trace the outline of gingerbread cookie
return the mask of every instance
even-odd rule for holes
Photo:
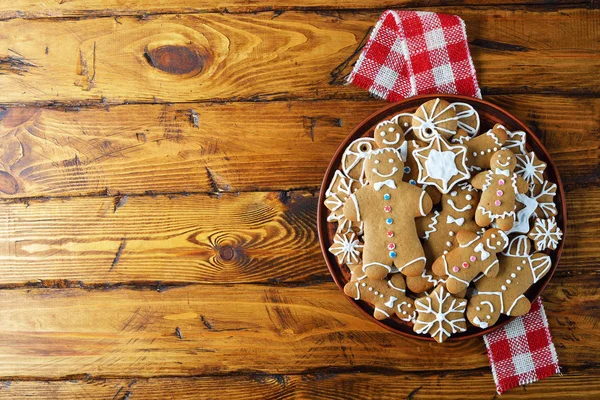
[[[433,212],[425,217],[417,218],[416,222],[418,235],[424,240],[423,245],[428,265],[432,265],[435,260],[457,247],[457,232],[462,230],[477,232],[480,228],[474,221],[476,207],[479,201],[479,192],[467,183],[458,184],[451,193],[442,195],[442,210]],[[411,291],[419,292],[430,289],[440,278],[421,275],[423,276],[407,278],[407,284]],[[425,278],[425,282],[417,282]]]
[[[348,282],[343,289],[345,293],[356,300],[363,300],[374,307],[374,317],[379,320],[388,318],[393,314],[397,315],[403,321],[412,321],[416,315],[413,305],[413,300],[406,296],[405,284],[403,276],[399,274],[395,274],[388,280],[379,280],[366,277],[366,278],[355,281]]]
[[[466,103],[460,102],[455,102],[451,104],[455,109],[457,119],[458,117],[457,126],[457,131],[456,135],[460,135],[463,137],[475,137],[479,131],[480,125],[480,120],[479,115],[474,108],[470,105]]]
[[[336,256],[339,264],[359,264],[361,260],[363,245],[356,232],[351,231],[343,233],[335,233],[333,245],[329,248],[329,252]]]
[[[495,276],[498,271],[498,260],[496,254],[502,251],[508,244],[508,238],[501,230],[495,229],[489,229],[483,233],[481,237],[475,233],[467,231],[462,231],[458,232],[457,237],[459,247],[442,256],[435,261],[432,267],[433,272],[438,275],[447,275],[446,286],[450,293],[457,293],[467,288],[472,280],[480,273],[482,273],[487,276]]]
[[[517,163],[515,171],[518,175],[522,176],[532,189],[542,184],[544,180],[543,174],[547,164],[538,159],[534,152],[531,152],[527,154],[516,154]]]
[[[497,123],[493,128],[487,131],[486,133],[464,142],[463,143],[467,148],[467,165],[470,171],[479,171],[490,168],[490,161],[493,154],[499,150],[507,139],[508,136],[505,127]]]
[[[331,211],[326,221],[338,223],[337,232],[345,232],[353,230],[355,227],[359,232],[361,227],[347,220],[343,215],[343,204],[352,193],[362,186],[358,181],[355,181],[343,175],[341,171],[337,170],[327,191],[326,190],[324,205]]]
[[[544,217],[548,218],[557,215],[557,209],[553,199],[556,193],[556,184],[544,181],[542,185],[536,185],[534,189],[530,189],[524,194],[518,193],[516,196],[516,205],[517,203],[515,222],[512,228],[506,232],[507,234],[514,233],[528,233],[530,230],[530,222],[532,217]]]
[[[532,246],[526,236],[518,236],[511,240],[508,250],[499,256],[500,272],[494,277],[483,276],[476,281],[477,294],[470,299],[467,309],[467,317],[472,324],[481,328],[486,328],[495,324],[502,313],[510,316],[518,316],[526,314],[530,308],[530,302],[524,295],[531,285],[539,281],[549,270],[551,266],[551,258],[543,253],[530,254]]]
[[[495,221],[499,229],[506,231],[510,230],[513,226],[515,218],[515,202],[517,193],[525,193],[528,188],[527,182],[522,178],[513,172],[516,164],[515,155],[509,150],[501,150],[493,154],[490,162],[491,170],[482,172],[475,176],[471,181],[472,185],[476,188],[482,190],[481,198],[475,216],[475,220],[479,226],[485,227]]]
[[[433,185],[443,194],[450,192],[456,183],[469,179],[470,174],[466,165],[466,147],[461,145],[451,145],[442,137],[437,135],[427,147],[417,149],[413,151],[413,156],[416,160],[419,171],[417,182],[426,185]]]
[[[520,154],[526,154],[526,133],[523,131],[515,131],[513,132],[506,130],[508,137],[502,148],[511,150],[515,155]]]
[[[528,235],[535,243],[535,247],[539,252],[548,249],[555,250],[562,238],[563,234],[554,217],[547,219],[536,219],[533,227]]]
[[[389,147],[373,151],[366,160],[364,167],[366,178],[369,183],[352,194],[344,206],[343,213],[346,218],[352,221],[363,221],[364,228],[363,269],[370,278],[381,279],[395,267],[406,276],[415,276],[421,273],[425,265],[425,256],[415,228],[415,217],[426,215],[432,208],[431,199],[424,191],[403,181],[404,165],[397,150]]]
[[[373,138],[362,137],[352,142],[345,150],[343,154],[341,163],[342,165],[342,170],[346,176],[356,181],[360,181],[362,185],[366,184],[363,169],[363,165],[364,161],[375,147],[375,142]]]
[[[415,300],[415,305],[417,313],[413,328],[416,333],[421,334],[428,334],[434,338],[440,344],[453,334],[466,331],[466,321],[464,316],[467,300],[456,298],[446,291],[442,285],[439,285],[432,293],[427,296]]]
[[[413,115],[412,124],[413,130],[417,138],[426,142],[429,142],[439,135],[447,139],[456,133],[458,126],[458,119],[454,106],[444,100],[437,98],[426,102],[417,109]]]
[[[403,129],[397,124],[391,121],[384,121],[379,123],[374,130],[374,139],[375,143],[378,148],[391,147],[400,150],[402,146],[405,142]]]

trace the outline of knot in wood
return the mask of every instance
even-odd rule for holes
[[[205,64],[211,56],[205,52],[201,51],[201,49],[189,46],[175,45],[164,45],[154,48],[145,48],[144,55],[150,65],[162,71],[176,75],[181,75],[194,76],[202,72]]]
[[[235,254],[234,249],[230,246],[227,245],[222,247],[219,250],[219,254],[220,258],[226,261],[232,260]]]

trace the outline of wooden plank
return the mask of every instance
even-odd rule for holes
[[[380,101],[327,100],[315,102],[307,101],[211,104],[134,105],[99,108],[61,109],[9,108],[0,115],[0,134],[4,151],[0,155],[0,197],[75,196],[103,193],[124,194],[204,192],[226,191],[283,190],[319,187],[329,161],[342,141],[362,120],[386,104]],[[568,190],[597,182],[600,162],[600,137],[597,132],[600,121],[600,99],[536,95],[504,95],[486,97],[510,111],[538,133],[556,162]],[[231,122],[223,124],[224,117]]]
[[[143,16],[168,13],[173,14],[180,14],[210,12],[243,13],[266,11],[295,11],[316,10],[321,11],[375,9],[422,7],[444,6],[448,2],[443,0],[379,0],[350,0],[342,2],[333,2],[326,0],[303,0],[287,1],[281,0],[243,1],[227,0],[216,2],[209,0],[180,0],[176,1],[162,0],[148,0],[132,2],[126,2],[115,0],[74,0],[49,4],[42,2],[33,2],[26,0],[17,0],[7,4],[0,4],[0,20],[19,18],[33,19],[38,18],[60,18],[117,16],[132,15]],[[547,0],[463,0],[460,4],[472,7],[540,5],[549,7]],[[592,0],[562,0],[551,4],[552,9],[561,6],[593,4]]]
[[[333,282],[310,286],[294,287],[252,285],[193,285],[164,291],[119,289],[96,291],[80,289],[20,289],[0,291],[0,378],[5,379],[66,379],[75,374],[86,374],[103,378],[233,374],[251,371],[275,374],[292,374],[349,368],[361,371],[384,370],[392,376],[404,371],[469,371],[489,367],[482,338],[446,343],[441,353],[437,343],[404,338],[367,321],[343,296]],[[593,349],[600,337],[596,307],[598,284],[590,284],[590,279],[556,279],[547,288],[544,298],[555,343],[562,363],[571,367],[597,367],[598,360]]]
[[[225,377],[149,378],[58,381],[4,381],[0,390],[0,399],[72,399],[76,398],[97,399],[122,399],[127,398],[162,399],[166,396],[179,399],[217,398],[240,399],[274,399],[278,398],[301,399],[306,398],[337,399],[406,398],[412,393],[415,398],[424,400],[478,398],[493,398],[496,392],[490,370],[483,369],[477,371],[424,374],[404,372],[392,375],[385,375],[373,373],[315,373],[307,375],[253,374]],[[600,396],[600,383],[597,369],[578,371],[569,370],[561,376],[556,375],[524,388],[516,388],[503,394],[501,399],[573,399],[592,398]]]
[[[3,226],[0,232],[0,285],[9,287],[30,284],[47,287],[115,285],[121,283],[136,284],[179,284],[205,282],[217,283],[264,282],[310,282],[330,278],[317,241],[316,216],[317,198],[308,192],[254,192],[224,195],[220,198],[204,195],[177,196],[89,197],[0,203],[0,213],[3,217]],[[600,222],[600,188],[584,187],[568,193],[569,224],[564,252],[557,273],[563,276],[578,275],[594,278],[598,271],[597,250],[600,246],[597,227]]]
[[[3,35],[0,39],[0,56],[3,60],[0,77],[0,85],[4,88],[2,103],[72,103],[175,102],[242,99],[308,99],[368,97],[362,89],[340,85],[349,67],[332,74],[333,70],[350,58],[379,15],[378,11],[342,12],[333,16],[300,12],[286,12],[276,17],[270,12],[247,15],[196,14],[151,16],[147,18],[128,17],[73,20],[33,20],[13,19],[2,23]],[[465,19],[480,82],[487,93],[542,92],[596,93],[599,85],[598,29],[592,29],[600,23],[600,9],[563,9],[559,11],[501,10],[444,8],[445,12],[458,13]]]

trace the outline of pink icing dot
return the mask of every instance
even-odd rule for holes
[[[473,254],[470,258],[471,263],[472,262],[475,262],[476,260],[476,258]]]
[[[391,238],[392,237],[394,236],[394,232],[392,231],[388,231],[387,234],[387,236]]]
[[[463,268],[468,268],[469,266],[470,265],[466,262],[463,262],[462,265]]]
[[[499,200],[497,200],[493,203],[497,206],[500,206],[501,205],[501,201]]]
[[[498,182],[499,185],[504,185],[505,183],[506,182],[502,179],[501,178]]]
[[[391,250],[395,249],[396,245],[393,243],[389,243],[388,245],[388,249]]]
[[[384,211],[387,212],[391,212],[392,208],[392,207],[388,205],[384,207]]]
[[[502,196],[504,194],[502,190],[499,190],[495,193],[499,196]]]
[[[454,266],[453,269],[454,272],[459,272],[460,269],[458,268],[460,267]]]

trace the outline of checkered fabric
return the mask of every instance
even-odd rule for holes
[[[515,386],[528,384],[560,372],[557,355],[552,339],[542,301],[539,297],[533,304],[529,313],[512,321],[503,327],[491,333],[484,336],[490,362],[497,390],[499,394]]]
[[[394,11],[388,10],[383,13],[376,25],[347,81],[367,90],[376,97],[393,102],[420,94],[438,93],[457,94],[481,98],[481,94],[467,42],[464,20],[456,16],[429,12],[407,11]]]

